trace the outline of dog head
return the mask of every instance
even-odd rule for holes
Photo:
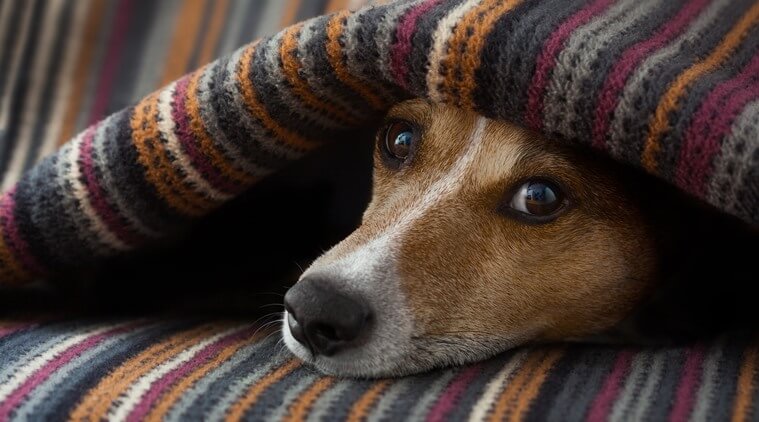
[[[619,173],[605,162],[567,149],[522,128],[450,107],[414,100],[393,107],[377,136],[373,196],[358,230],[315,261],[286,295],[283,334],[285,343],[293,353],[326,373],[354,376],[401,375],[437,367],[480,360],[520,344],[579,338],[606,330],[624,318],[650,288],[656,265],[651,231]]]

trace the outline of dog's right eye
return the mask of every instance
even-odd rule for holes
[[[380,139],[380,147],[383,151],[383,155],[390,160],[397,166],[409,159],[412,152],[412,148],[416,137],[414,128],[410,123],[403,121],[396,121],[388,124],[384,130],[384,137]]]

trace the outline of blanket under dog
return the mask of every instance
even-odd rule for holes
[[[639,166],[720,209],[756,225],[759,220],[759,2],[745,0],[640,1],[636,0],[403,0],[312,19],[255,42],[188,75],[85,130],[26,173],[0,198],[0,283],[22,281],[135,248],[213,210],[266,175],[350,129],[372,124],[388,107],[404,98],[416,96],[475,110],[489,117],[513,121],[560,141],[587,144],[624,163]]]

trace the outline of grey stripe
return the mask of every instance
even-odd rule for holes
[[[287,1],[283,0],[267,0],[265,9],[264,9],[262,18],[258,20],[259,25],[256,25],[248,38],[252,40],[252,39],[270,35],[277,32],[282,28],[280,24],[282,20]]]
[[[36,122],[30,130],[29,144],[22,170],[26,171],[37,162],[41,146],[44,142],[46,132],[51,118],[51,114],[55,101],[55,90],[59,83],[58,78],[61,68],[61,63],[65,57],[67,35],[70,31],[75,10],[74,3],[65,3],[54,20],[55,33],[50,41],[50,50],[44,50],[44,53],[50,56],[46,64],[44,72],[44,81],[39,81],[39,85],[43,85],[38,93],[37,103],[29,104],[29,114],[33,115]],[[34,66],[43,66],[40,62]],[[28,95],[35,91],[31,89]]]
[[[326,39],[326,34],[319,31],[324,29],[326,18],[314,18],[304,23],[302,28],[298,37],[298,57],[302,65],[300,73],[307,84],[320,99],[327,101],[339,107],[341,111],[356,120],[361,120],[360,114],[360,110],[356,110],[354,104],[344,98],[341,89],[335,89],[324,82],[322,68],[316,63],[311,54],[314,49],[323,48],[319,45]],[[336,120],[332,127],[346,126]]]
[[[73,374],[76,370],[87,366],[92,360],[96,359],[113,348],[121,347],[123,343],[131,341],[136,337],[140,337],[152,327],[147,326],[143,327],[135,328],[128,331],[106,339],[91,349],[87,350],[56,370],[51,376],[35,388],[22,405],[17,408],[14,413],[14,419],[19,420],[25,420],[33,418],[35,414],[41,411],[38,407],[44,406],[49,396],[53,395],[61,385],[71,380]]]
[[[91,48],[94,52],[90,66],[85,70],[87,77],[82,91],[72,94],[82,97],[74,129],[75,133],[84,130],[90,123],[90,115],[94,100],[97,94],[97,86],[102,75],[102,69],[105,64],[105,58],[107,54],[109,38],[107,35],[112,29],[109,24],[114,21],[119,2],[113,1],[111,2],[106,2],[105,12],[102,18],[102,24],[95,42],[94,42],[82,48]]]
[[[289,148],[271,134],[267,132],[248,110],[241,92],[236,72],[240,62],[240,58],[245,49],[245,47],[236,52],[224,66],[220,63],[217,73],[217,83],[221,92],[213,97],[216,103],[214,109],[221,125],[221,118],[226,119],[227,126],[223,129],[242,151],[246,151],[246,156],[265,167],[271,169],[281,166],[285,161],[300,158],[303,153]],[[260,160],[268,155],[272,155],[270,162],[265,166]],[[246,78],[251,76],[245,74]]]
[[[375,42],[378,52],[376,65],[386,81],[390,82],[394,81],[390,67],[390,48],[395,37],[396,27],[401,16],[403,16],[407,10],[423,1],[424,0],[401,0],[384,7],[384,14],[379,22],[381,22],[375,36]]]
[[[702,382],[696,395],[693,409],[690,416],[690,420],[695,421],[709,421],[709,411],[714,399],[714,390],[718,387],[720,378],[720,370],[721,362],[724,356],[725,341],[721,340],[712,347],[703,364]]]
[[[234,1],[229,4],[228,16],[225,20],[225,26],[224,31],[219,41],[219,47],[216,53],[219,56],[225,56],[231,54],[242,45],[250,41],[246,34],[244,39],[241,40],[241,33],[247,26],[252,27],[258,27],[258,19],[261,14],[260,9],[266,5],[261,1]]]
[[[396,381],[389,387],[385,391],[380,397],[379,399],[368,416],[366,422],[378,422],[384,420],[388,420],[391,409],[398,401],[401,396],[409,393],[414,384],[411,379],[406,378]]]
[[[225,393],[218,398],[215,403],[211,404],[211,407],[203,412],[203,418],[210,420],[221,420],[224,416],[229,408],[241,397],[250,386],[274,369],[281,366],[292,357],[285,353],[277,353],[272,356],[267,353],[262,353],[257,355],[256,366],[249,369],[249,372],[244,376],[227,384],[225,389]],[[273,340],[266,340],[266,347],[271,349]],[[260,356],[270,356],[268,359],[262,360]]]
[[[126,220],[131,228],[145,236],[154,237],[161,236],[160,232],[149,227],[143,223],[138,214],[131,209],[132,200],[127,200],[119,190],[120,185],[108,168],[105,152],[106,139],[112,135],[112,126],[117,122],[117,115],[112,115],[99,124],[96,130],[93,141],[93,163],[97,173],[100,186],[105,193],[109,203],[116,211],[118,215]]]
[[[454,369],[450,369],[438,374],[437,379],[426,388],[418,393],[421,393],[415,401],[415,406],[405,410],[408,416],[408,420],[421,420],[426,416],[434,402],[440,397],[440,393],[446,388],[453,379],[462,369],[452,370]],[[399,413],[395,413],[393,417],[397,417]]]
[[[348,401],[344,399],[344,394],[355,387],[355,382],[348,380],[340,380],[334,384],[317,399],[314,403],[311,411],[309,412],[306,420],[314,422],[330,419],[335,419],[338,417],[333,411],[334,406],[340,403],[345,403]]]
[[[293,113],[298,115],[304,120],[311,124],[317,125],[331,130],[344,128],[344,124],[341,124],[339,120],[334,119],[322,111],[314,110],[299,98],[292,90],[283,73],[282,64],[280,58],[280,54],[283,32],[281,32],[272,38],[270,45],[277,48],[267,48],[265,56],[267,67],[270,71],[267,75],[269,83],[279,88],[276,94],[285,105],[291,109]],[[319,91],[315,91],[318,97],[325,99],[330,97]],[[299,50],[303,33],[297,36]],[[298,50],[298,55],[302,57],[302,52]],[[306,73],[306,69],[302,69],[302,73]]]
[[[706,199],[712,204],[723,208],[730,212],[747,217],[751,216],[745,212],[750,210],[741,210],[738,204],[738,200],[742,186],[734,181],[744,179],[751,167],[751,156],[754,150],[759,147],[759,99],[748,104],[735,120],[729,134],[724,140],[720,151],[714,160],[712,177],[709,183]]]
[[[179,399],[165,416],[166,421],[182,421],[186,414],[193,413],[188,411],[201,397],[207,393],[212,385],[221,379],[225,379],[239,368],[243,362],[253,356],[264,347],[268,344],[264,341],[258,341],[239,350],[229,359],[197,381],[194,385],[182,393]]]
[[[518,122],[523,118],[528,89],[535,71],[536,62],[546,40],[562,22],[579,9],[588,3],[584,0],[567,0],[558,3],[549,1],[525,2],[503,17],[498,21],[489,35],[489,39],[499,39],[491,48],[484,49],[481,57],[483,65],[476,79],[477,85],[473,93],[478,109],[505,119]]]
[[[266,420],[277,421],[283,420],[288,413],[290,407],[292,406],[305,390],[309,389],[312,385],[324,376],[312,371],[306,370],[299,376],[293,377],[295,382],[288,387],[282,396],[278,396],[267,403],[265,400],[253,409],[255,412],[246,416],[253,419],[258,420],[265,414]],[[264,414],[259,413],[263,410]]]
[[[156,69],[156,63],[164,63],[168,48],[178,15],[178,11],[180,4],[180,0],[166,0],[154,3],[157,9],[154,13],[155,15],[155,20],[150,28],[150,33],[144,45],[141,49],[141,54],[143,58],[140,64],[137,80],[132,91],[133,98],[136,99],[155,90],[161,81],[162,73]]]
[[[594,106],[595,92],[589,89],[592,79],[602,79],[605,74],[599,67],[599,62],[605,59],[609,61],[609,53],[620,49],[620,44],[630,42],[636,33],[648,33],[639,26],[651,20],[653,11],[658,11],[661,16],[660,0],[621,0],[608,9],[604,14],[575,30],[558,56],[544,99],[544,128],[550,135],[560,135],[568,139],[578,139],[582,133],[577,127],[582,117],[580,107]]]
[[[669,82],[701,56],[710,50],[722,37],[722,32],[714,28],[723,29],[735,20],[743,9],[730,7],[727,1],[717,0],[709,6],[685,32],[667,46],[653,53],[642,62],[628,80],[622,92],[611,122],[607,144],[610,154],[629,163],[638,163],[648,129],[650,114],[654,111],[663,91],[668,87]],[[717,26],[716,21],[724,22]]]
[[[711,91],[720,83],[736,76],[747,66],[753,57],[759,50],[759,26],[755,25],[746,38],[731,54],[719,69],[703,75],[690,84],[687,95],[683,96],[678,103],[678,107],[669,114],[670,129],[662,135],[660,141],[661,149],[657,157],[658,161],[659,175],[668,180],[673,180],[682,145],[683,134],[691,124],[695,114]],[[747,89],[746,86],[738,89]]]
[[[385,8],[373,7],[359,10],[348,17],[345,28],[344,47],[346,59],[346,65],[353,75],[369,86],[376,93],[384,99],[387,104],[393,104],[399,102],[403,97],[397,88],[383,79],[381,75],[373,65],[379,58],[377,47],[377,43],[365,42],[369,40],[374,39],[379,28],[379,24]]]
[[[246,154],[235,144],[230,141],[225,132],[219,128],[217,118],[212,106],[212,101],[211,97],[217,92],[214,89],[214,78],[218,72],[217,67],[221,65],[217,62],[215,62],[205,68],[204,72],[200,79],[197,94],[200,111],[200,116],[203,121],[203,125],[216,145],[222,148],[223,154],[237,169],[241,169],[251,175],[262,176],[268,174],[268,170],[255,164],[254,162],[246,158]]]
[[[624,385],[610,412],[609,420],[614,421],[622,421],[631,420],[630,417],[631,406],[640,400],[640,395],[644,385],[650,374],[656,354],[656,352],[647,351],[636,354],[632,362],[629,375],[627,377]]]

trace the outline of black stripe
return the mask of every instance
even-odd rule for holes
[[[70,26],[74,8],[74,1],[66,1],[63,9],[56,23],[56,32],[51,59],[45,72],[46,76],[42,93],[42,100],[40,104],[39,111],[36,115],[34,129],[32,133],[31,142],[28,154],[24,163],[23,169],[27,170],[37,161],[38,151],[44,139],[47,126],[51,119],[50,114],[54,103],[57,98],[54,94],[60,77],[61,67],[61,62],[67,38],[67,33],[70,32]]]
[[[34,64],[34,57],[38,47],[38,39],[41,33],[40,26],[43,19],[44,5],[42,0],[33,0],[34,4],[29,29],[29,37],[26,44],[23,48],[23,52],[17,77],[15,81],[11,81],[12,91],[9,112],[10,119],[5,136],[5,141],[0,147],[0,170],[4,175],[16,145],[17,137],[22,125],[22,120],[24,108],[28,97],[27,93],[31,80],[30,70]]]

